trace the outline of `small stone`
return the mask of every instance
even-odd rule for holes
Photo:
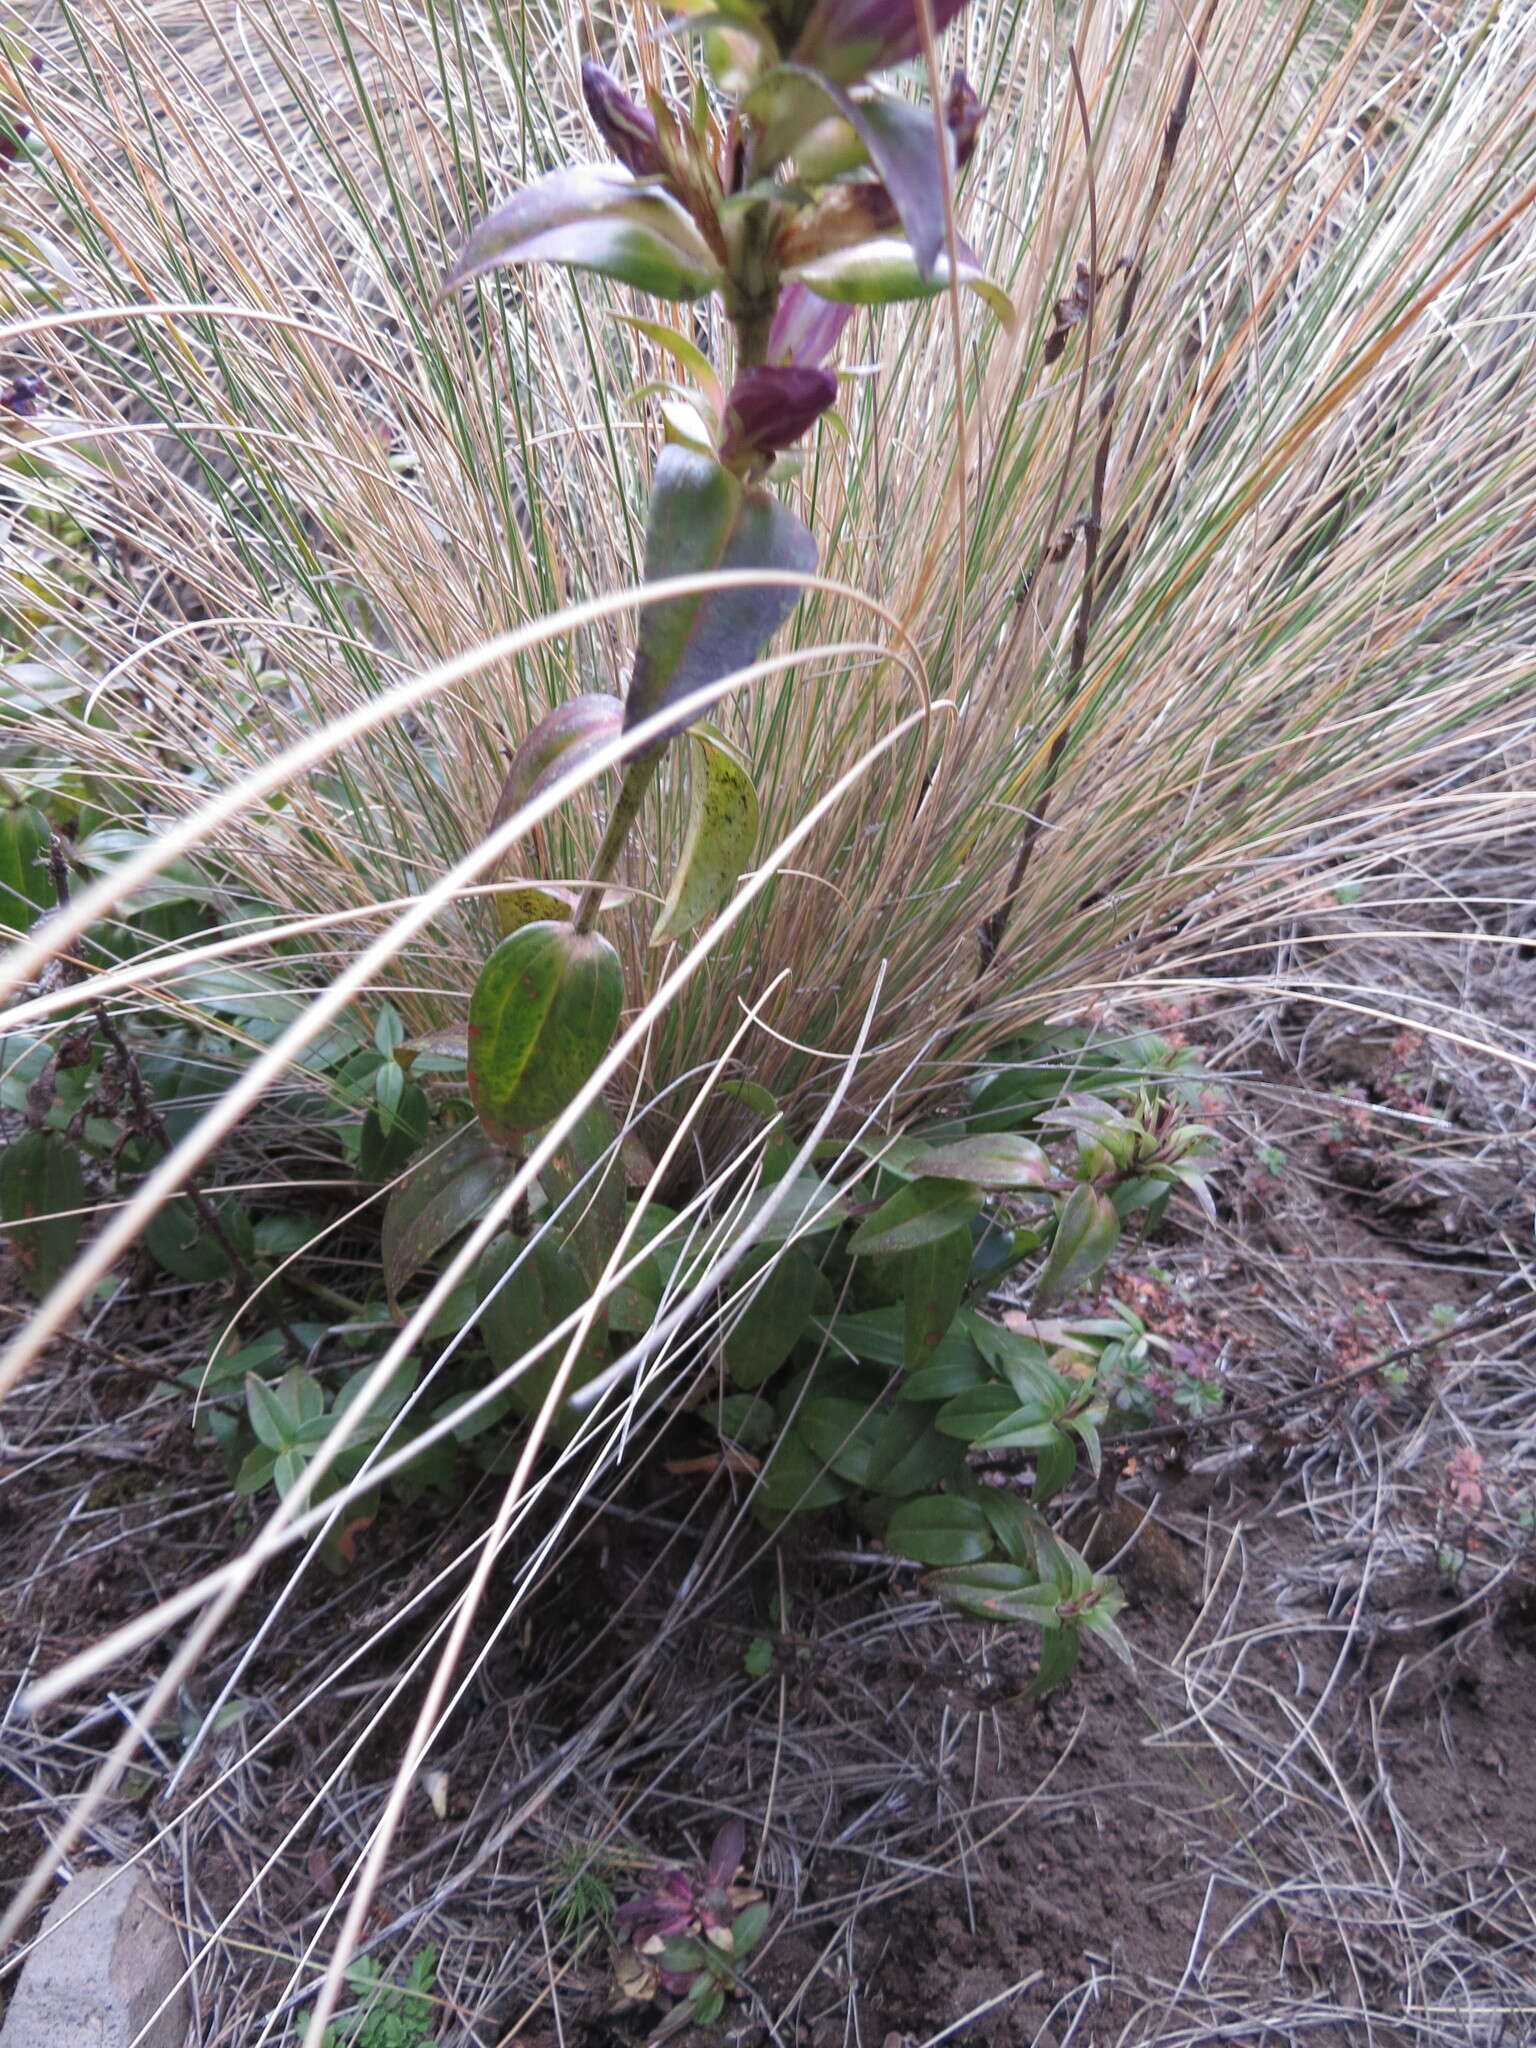
[[[186,2048],[190,2018],[180,1938],[153,1883],[144,1872],[124,1865],[82,1872],[56,1897],[23,1970],[0,2031],[0,2048],[140,2048]]]

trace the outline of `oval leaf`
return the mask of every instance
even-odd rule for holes
[[[55,893],[47,864],[50,830],[47,818],[33,805],[24,803],[0,808],[0,931],[11,938],[27,933],[39,914],[55,902]]]
[[[750,1254],[737,1286],[773,1263],[753,1293],[749,1306],[724,1341],[724,1361],[732,1385],[748,1391],[759,1387],[784,1364],[809,1323],[815,1296],[817,1270],[804,1250],[794,1247],[776,1256],[766,1248]]]
[[[612,1112],[601,1099],[588,1107],[540,1173],[541,1183],[552,1210],[560,1211],[554,1225],[564,1248],[593,1285],[600,1279],[624,1226],[626,1212],[625,1165]]]
[[[558,1115],[588,1080],[612,1042],[623,1002],[622,972],[616,951],[605,939],[551,920],[526,925],[501,942],[482,969],[470,1002],[468,1075],[471,1094],[483,1127],[494,1143],[506,1145]]]
[[[754,854],[759,826],[759,799],[744,755],[711,726],[701,725],[692,730],[690,813],[686,835],[665,903],[649,939],[653,946],[681,937],[721,907]]]
[[[46,1295],[72,1263],[84,1229],[87,1196],[80,1159],[74,1147],[54,1132],[28,1131],[0,1151],[0,1218],[5,1224],[19,1275],[28,1290],[40,1298]]]
[[[489,1354],[499,1372],[515,1364],[588,1300],[588,1283],[577,1263],[546,1233],[529,1244],[503,1238],[489,1247],[480,1262],[476,1278],[483,1302],[479,1326]],[[514,1406],[525,1414],[535,1415],[550,1391],[565,1354],[565,1345],[557,1343],[514,1381],[508,1391]],[[582,1345],[565,1387],[568,1395],[597,1375],[607,1364],[606,1320],[600,1312]],[[552,1432],[557,1442],[568,1436],[576,1420],[563,1405]],[[497,1286],[516,1260],[516,1270]]]
[[[747,488],[718,461],[694,448],[674,443],[664,448],[656,466],[647,525],[645,572],[647,581],[714,570],[813,573],[817,562],[816,543],[801,521],[763,487]],[[641,617],[637,652],[625,709],[625,729],[755,661],[798,602],[799,590],[787,584],[714,590],[646,605]]]
[[[949,287],[948,253],[940,252],[930,276],[924,277],[910,243],[894,238],[879,238],[838,250],[800,265],[787,275],[800,280],[818,295],[836,303],[871,306],[935,296]],[[961,251],[957,282],[977,294],[1005,327],[1012,328],[1016,315],[1005,289],[987,275]]]
[[[458,286],[497,268],[540,261],[596,272],[658,297],[683,300],[700,297],[720,282],[719,266],[684,208],[657,188],[640,185],[620,167],[580,165],[554,171],[510,197],[472,232],[440,287],[439,301]]]
[[[962,1497],[937,1495],[901,1502],[890,1515],[883,1534],[887,1548],[899,1555],[933,1566],[955,1566],[972,1563],[988,1556],[994,1546],[990,1525],[979,1504]]]
[[[1073,1189],[1063,1206],[1047,1261],[1036,1287],[1034,1300],[1038,1305],[1065,1294],[1101,1270],[1115,1250],[1120,1236],[1120,1220],[1112,1202],[1093,1188],[1082,1183]]]
[[[855,1255],[906,1253],[946,1236],[978,1215],[983,1203],[983,1190],[969,1182],[935,1178],[916,1180],[901,1188],[860,1225],[849,1241],[848,1250]]]
[[[478,1123],[468,1123],[446,1143],[416,1164],[391,1194],[385,1210],[381,1236],[382,1261],[387,1291],[392,1302],[411,1277],[456,1235],[485,1212],[507,1175],[506,1156],[492,1146]]]
[[[618,698],[602,693],[583,693],[559,705],[529,729],[513,755],[491,819],[492,831],[505,822],[514,812],[621,733],[624,707]]]
[[[904,1140],[880,1154],[882,1164],[910,1179],[921,1176],[969,1180],[986,1189],[1028,1189],[1042,1187],[1051,1176],[1051,1163],[1041,1146],[1026,1138],[1010,1134],[971,1136],[929,1144],[918,1138]]]

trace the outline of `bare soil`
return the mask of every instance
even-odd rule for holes
[[[584,1873],[622,1901],[660,1861],[699,1858],[726,1813],[746,1820],[748,1873],[773,1906],[770,1934],[724,2031],[731,2040],[928,2048],[946,2040],[1045,2047],[1276,2042],[1513,2048],[1536,2040],[1536,1412],[1528,1278],[1531,1156],[1520,1117],[1496,1118],[1424,1038],[1268,1010],[1259,1028],[1165,1016],[1222,1052],[1232,1150],[1214,1226],[1190,1213],[1116,1275],[1116,1292],[1218,1370],[1229,1394],[1223,1420],[1123,1444],[1115,1496],[1085,1488],[1069,1507],[1072,1536],[1123,1576],[1135,1671],[1095,1659],[1044,1705],[1030,1703],[1031,1638],[963,1624],[833,1521],[771,1546],[736,1514],[728,1472],[699,1473],[689,1432],[584,1526],[533,1615],[498,1636],[495,1589],[479,1624],[483,1660],[409,1809],[368,1941],[389,1968],[439,1944],[437,2042],[591,2048],[648,2039],[662,2012],[620,2004],[603,1923],[577,1904]],[[440,1575],[484,1517],[486,1496],[381,1520],[350,1577],[308,1576],[242,1669],[238,1649],[270,1616],[276,1580],[253,1595],[152,1749],[90,1828],[92,1850],[146,1854],[208,1950],[195,1979],[206,2044],[292,2039],[280,1987],[333,1901],[388,1787],[405,1715],[368,1727],[365,1708],[429,1641],[458,1581]],[[132,1287],[80,1342],[66,1341],[7,1412],[0,1505],[0,1673],[12,1691],[231,1551],[244,1513],[159,1378],[201,1343],[207,1304]],[[0,1884],[18,1883],[164,1658],[154,1649],[111,1672],[94,1696],[5,1729]],[[230,1675],[242,1710],[177,1772],[186,1738]],[[754,1641],[772,1646],[767,1671],[744,1662]]]

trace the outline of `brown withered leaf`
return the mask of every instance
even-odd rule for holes
[[[1120,257],[1108,272],[1099,272],[1096,277],[1088,264],[1080,259],[1076,266],[1075,281],[1070,291],[1054,303],[1053,324],[1043,349],[1043,360],[1048,365],[1058,360],[1063,353],[1072,332],[1086,318],[1095,294],[1102,291],[1114,275],[1130,268],[1129,258]]]
[[[897,210],[883,183],[868,181],[831,186],[814,206],[790,217],[776,239],[775,258],[781,268],[789,269],[873,238],[888,236],[900,228]]]
[[[1051,364],[1061,358],[1072,330],[1086,318],[1096,289],[1104,282],[1102,274],[1096,281],[1088,263],[1078,260],[1074,284],[1068,293],[1057,299],[1053,308],[1053,324],[1044,344],[1043,359],[1046,364]]]

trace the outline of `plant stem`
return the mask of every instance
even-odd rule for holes
[[[580,935],[590,931],[598,913],[605,887],[614,872],[625,843],[656,772],[660,757],[658,752],[631,760],[628,764],[597,855],[573,920],[574,930]]]

